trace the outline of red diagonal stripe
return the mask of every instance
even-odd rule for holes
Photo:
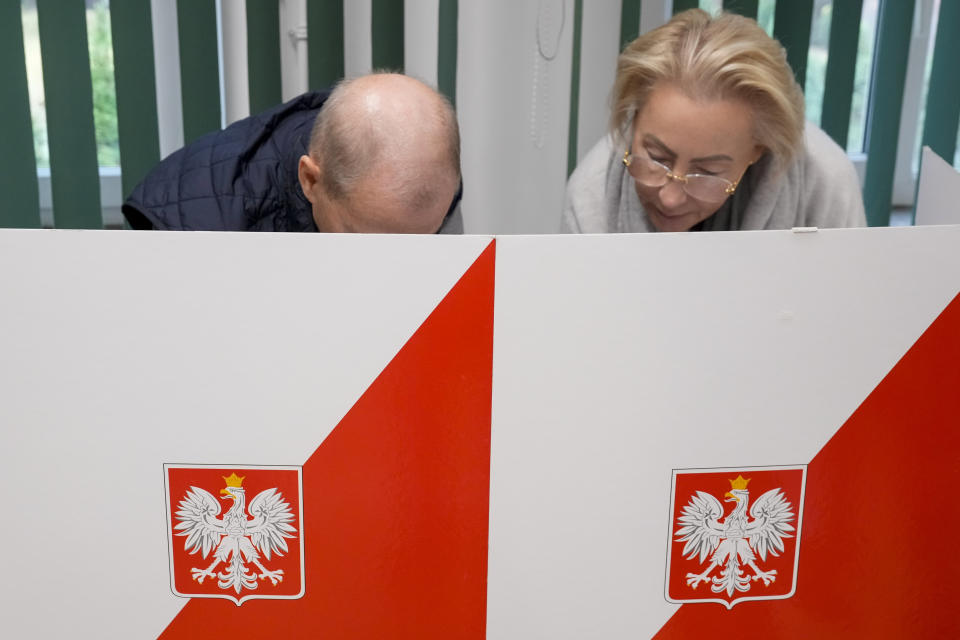
[[[304,465],[306,595],[300,600],[251,600],[239,607],[224,599],[192,599],[164,631],[163,638],[227,637],[246,638],[481,638],[485,636],[495,244],[491,243]]]
[[[656,638],[694,638],[734,629],[738,638],[960,638],[960,618],[954,612],[960,600],[954,578],[958,566],[955,540],[960,524],[957,494],[960,483],[960,296],[955,298],[811,462],[808,471],[796,595],[790,599],[741,603],[728,611],[718,604],[684,604],[660,631]]]

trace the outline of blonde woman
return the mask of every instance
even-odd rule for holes
[[[843,150],[815,125],[805,122],[803,96],[786,61],[784,49],[751,19],[731,14],[710,15],[698,8],[678,14],[663,26],[635,39],[619,56],[612,101],[610,132],[582,160],[568,182],[562,221],[562,231],[578,233],[761,229],[782,229],[800,226],[845,227],[865,225],[864,207],[856,172]]]

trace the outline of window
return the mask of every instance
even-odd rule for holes
[[[866,122],[877,22],[879,0],[864,0],[860,23],[849,129],[846,148],[848,153],[856,154],[864,152]],[[820,124],[823,100],[833,4],[832,0],[817,0],[814,6],[805,90],[807,119]]]
[[[87,36],[91,70],[95,129],[97,144],[98,164],[102,167],[119,167],[119,154],[112,46],[109,7],[109,0],[87,0],[86,5]],[[49,169],[49,159],[42,65],[36,4],[36,0],[21,0],[25,52],[36,158],[38,169]]]

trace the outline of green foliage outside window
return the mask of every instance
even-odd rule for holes
[[[876,25],[876,3],[868,0],[865,4],[864,15],[860,22],[858,44],[847,146],[848,153],[858,153],[863,151],[870,80]],[[814,16],[811,33],[805,89],[806,115],[807,119],[819,125],[821,119],[832,12],[832,2],[821,2],[815,5]]]
[[[98,0],[92,8],[87,10],[87,24],[90,58],[94,115],[98,162],[99,166],[119,166],[120,161],[118,137],[112,42],[108,0]]]

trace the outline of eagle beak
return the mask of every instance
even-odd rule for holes
[[[233,494],[227,489],[225,488],[220,490],[220,494],[222,494],[226,497],[233,497]]]
[[[730,496],[730,499],[725,501],[730,501],[739,502],[739,498],[731,493],[732,492],[728,492],[724,494],[724,497]]]

